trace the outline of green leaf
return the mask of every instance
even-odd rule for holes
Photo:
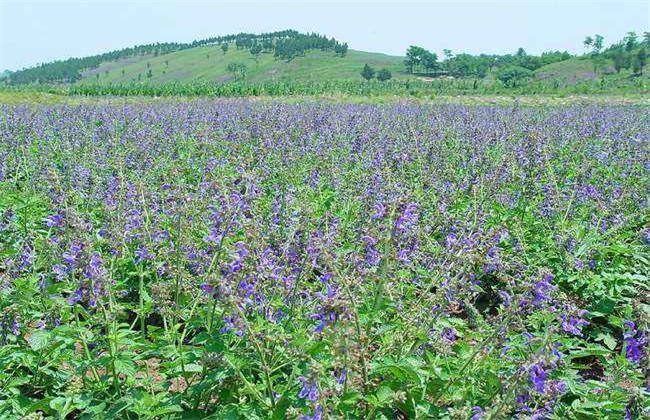
[[[384,405],[390,401],[392,400],[394,394],[393,390],[389,387],[385,386],[380,386],[376,393],[377,398],[380,405]]]
[[[185,372],[190,372],[194,373],[198,372],[202,372],[203,370],[202,366],[195,364],[191,363],[193,364],[186,364],[184,368]],[[180,365],[177,370],[182,371],[182,367]]]
[[[153,411],[152,416],[156,416],[154,417],[160,416],[166,414],[183,412],[183,408],[178,405],[173,405],[169,406],[158,408]]]
[[[134,362],[130,360],[124,359],[115,359],[115,368],[117,373],[121,373],[128,377],[135,375],[136,371],[136,366]]]
[[[72,399],[70,398],[58,397],[51,400],[49,404],[52,409],[56,411],[60,418],[66,418],[68,414],[72,412],[75,409],[72,403]]]
[[[602,356],[611,354],[611,351],[602,347],[591,347],[586,349],[573,352],[571,352],[568,356],[569,359],[579,358],[583,357],[592,356]]]
[[[612,335],[608,334],[601,334],[602,336],[602,340],[606,347],[610,349],[610,350],[614,350],[615,349],[617,345],[617,341],[616,340]]]
[[[37,351],[44,349],[49,343],[51,336],[49,332],[45,330],[36,330],[29,336],[27,340],[32,350]]]

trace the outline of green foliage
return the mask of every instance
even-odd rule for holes
[[[389,69],[383,68],[377,72],[377,80],[382,81],[386,81],[391,79],[392,78],[392,74]]]
[[[640,48],[634,59],[633,64],[634,62],[633,68],[634,74],[640,74],[642,73],[647,61],[647,56],[645,47],[641,48]]]
[[[614,60],[614,67],[617,73],[618,73],[623,69],[629,69],[630,65],[630,58],[628,54],[626,54],[623,50],[619,50],[615,53]]]
[[[347,43],[344,43],[340,44],[336,44],[334,47],[334,51],[338,56],[343,57],[347,54],[348,50],[348,45]]]
[[[438,69],[437,55],[419,46],[410,46],[406,52],[406,58],[404,62],[406,68],[409,73],[431,72]]]
[[[638,37],[636,33],[634,32],[628,32],[623,40],[625,47],[626,52],[631,52],[637,45],[638,41]]]
[[[557,94],[562,95],[577,94],[627,93],[642,94],[648,91],[648,85],[646,79],[606,79],[588,80],[571,84],[561,83],[553,81],[529,79],[519,79],[513,84],[462,79],[451,80],[413,81],[390,80],[385,82],[373,81],[337,81],[300,83],[296,82],[271,81],[260,83],[231,82],[218,84],[204,83],[133,84],[114,85],[92,84],[76,85],[61,91],[71,95],[98,96],[221,96],[225,97],[258,96],[320,95],[338,93],[356,96],[376,96],[431,97],[439,95],[466,95]],[[529,70],[523,69],[521,74],[530,75]]]
[[[236,77],[245,78],[247,71],[248,70],[246,65],[242,63],[236,62],[232,62],[234,63],[230,63],[227,67],[227,71],[231,73]]]
[[[369,65],[366,63],[360,73],[362,77],[366,80],[370,80],[374,78],[375,74],[375,70]]]
[[[261,43],[256,43],[250,48],[250,52],[256,60],[258,59],[263,50]]]
[[[497,72],[497,76],[498,80],[502,82],[505,86],[514,87],[518,86],[520,84],[525,80],[532,77],[533,73],[528,69],[522,67],[516,66],[510,66],[501,69]]]

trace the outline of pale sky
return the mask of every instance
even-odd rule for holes
[[[586,35],[602,34],[607,45],[622,38],[629,31],[650,31],[650,0],[586,1],[535,0],[483,1],[294,1],[144,0],[0,0],[0,70],[13,70],[56,59],[86,56],[139,44],[170,41],[185,42],[208,37],[243,32],[262,32],[286,29],[317,32],[349,43],[351,49],[402,55],[409,45],[419,45],[440,54],[445,47],[457,52],[482,53],[508,53],[522,46],[528,53],[540,53],[546,50],[582,51],[582,41]]]

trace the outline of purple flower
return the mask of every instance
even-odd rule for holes
[[[315,377],[309,381],[304,377],[302,375],[299,379],[302,385],[302,387],[298,395],[299,398],[305,398],[310,401],[315,401],[319,398],[319,393],[317,383]]]
[[[77,266],[78,262],[78,259],[81,255],[83,249],[82,245],[74,242],[71,246],[69,251],[62,254],[62,257],[69,267],[73,268]]]
[[[407,249],[403,249],[399,251],[398,252],[398,261],[404,264],[406,264],[410,263],[409,252]]]
[[[306,378],[302,376],[298,378],[301,383],[302,383],[302,387],[298,394],[299,399],[300,398],[305,398],[308,394],[310,389],[310,385]]]
[[[73,305],[80,301],[81,301],[83,294],[83,290],[79,287],[69,298],[68,296],[67,300],[70,305]]]
[[[13,321],[12,324],[12,328],[11,330],[13,335],[17,336],[20,335],[20,327],[19,318],[20,317],[16,316]]]
[[[136,263],[140,263],[149,259],[151,259],[151,257],[149,253],[147,248],[143,245],[141,245],[136,249],[135,253],[136,257]]]
[[[644,350],[646,343],[646,336],[645,331],[638,331],[634,322],[630,321],[624,321],[624,326],[628,328],[624,333],[624,335],[626,358],[635,364],[639,364],[644,356]]]
[[[530,378],[536,391],[541,394],[544,394],[545,390],[545,383],[547,379],[548,373],[544,369],[543,362],[539,362],[535,364],[530,368]]]
[[[203,291],[206,296],[214,293],[214,287],[206,283],[204,283],[200,285],[200,289]]]
[[[411,226],[417,222],[418,216],[416,212],[417,208],[417,203],[409,203],[405,208],[402,214],[397,221],[395,225],[396,229],[402,233],[408,231]]]
[[[582,336],[581,327],[584,326],[589,325],[589,322],[580,318],[576,317],[571,317],[567,318],[566,316],[561,316],[562,324],[562,329],[566,332],[570,333],[577,336]]]
[[[473,416],[469,419],[472,420],[479,420],[483,418],[484,418],[485,414],[484,410],[479,406],[476,406],[472,408]]]
[[[450,233],[446,236],[445,245],[448,248],[450,248],[456,244],[457,244],[458,240],[457,236],[453,233]]]
[[[456,331],[452,328],[445,327],[442,332],[441,336],[445,342],[449,345],[451,345],[455,342],[457,338],[457,335]]]
[[[45,225],[50,228],[59,227],[61,227],[63,223],[63,216],[60,214],[54,214],[46,217],[45,221]]]
[[[322,418],[323,410],[321,404],[317,405],[314,412],[311,416],[307,415],[308,416],[303,416],[299,419],[304,420],[322,420]]]
[[[344,384],[347,377],[347,369],[343,367],[337,377],[336,372],[335,375],[337,382],[338,385],[341,386]]]
[[[575,257],[574,264],[577,270],[583,270],[585,266],[584,262],[580,259]]]
[[[56,264],[52,266],[52,271],[55,275],[57,281],[63,281],[70,270],[65,266],[61,264]]]
[[[553,275],[548,274],[544,276],[541,280],[537,281],[533,286],[533,295],[534,297],[532,303],[533,305],[538,306],[545,301],[550,300],[548,293],[556,289],[557,288],[550,283],[554,279]]]
[[[511,298],[509,294],[507,292],[503,291],[499,291],[498,294],[501,298],[503,301],[505,306],[510,306],[511,302]]]
[[[386,210],[384,205],[380,202],[379,202],[373,206],[374,212],[372,216],[371,217],[371,221],[375,221],[382,218],[385,214]]]
[[[236,248],[235,255],[235,259],[230,263],[229,267],[231,272],[235,273],[239,271],[243,268],[243,263],[245,258],[249,253],[244,242],[239,241],[235,244]]]

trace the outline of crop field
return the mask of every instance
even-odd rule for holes
[[[552,106],[429,104],[368,104],[232,99],[162,100],[0,105],[0,418],[164,419],[189,418],[239,419],[608,419],[641,418],[649,411],[647,343],[649,318],[650,226],[648,195],[650,188],[650,112],[644,106],[596,104]]]

